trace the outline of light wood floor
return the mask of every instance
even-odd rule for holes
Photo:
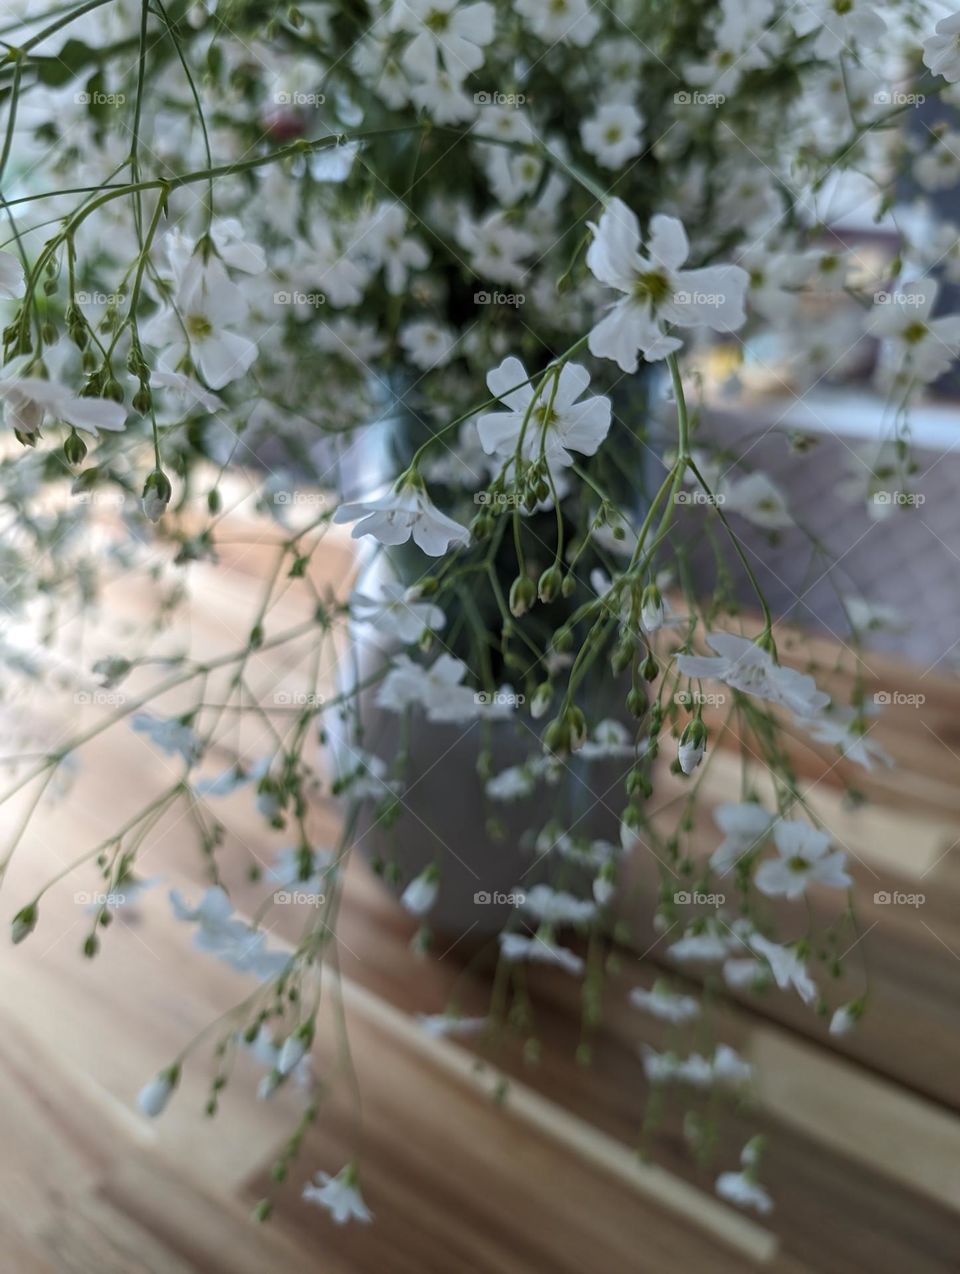
[[[734,1274],[748,1270],[945,1274],[960,1268],[960,850],[960,690],[953,680],[869,658],[868,686],[926,693],[924,707],[894,706],[878,733],[901,766],[860,780],[869,803],[857,812],[846,809],[838,779],[849,771],[797,741],[795,766],[854,854],[874,1008],[860,1032],[837,1041],[784,995],[733,1002],[722,1013],[724,1037],[759,1064],[757,1108],[724,1120],[724,1163],[731,1166],[744,1137],[760,1126],[770,1135],[767,1181],[778,1205],[759,1223],[719,1203],[686,1158],[679,1129],[668,1119],[654,1144],[656,1168],[635,1155],[646,1096],[636,1048],[657,1032],[626,1005],[626,988],[657,973],[663,957],[655,935],[623,959],[589,1068],[577,1066],[578,983],[547,970],[534,979],[546,1056],[532,1068],[508,1049],[479,1068],[466,1045],[429,1042],[414,1024],[415,1013],[439,1011],[455,984],[465,1011],[483,1011],[488,977],[466,947],[426,961],[409,951],[412,924],[362,865],[353,863],[339,930],[345,1006],[362,1094],[364,1190],[377,1224],[339,1229],[297,1197],[311,1168],[335,1169],[353,1153],[357,1127],[353,1095],[321,1029],[315,1052],[329,1091],[269,1226],[247,1220],[297,1111],[290,1098],[250,1101],[259,1071],[241,1060],[214,1126],[203,1117],[207,1073],[192,1065],[163,1120],[145,1122],[132,1107],[139,1086],[188,1039],[250,990],[250,983],[195,952],[165,900],[171,884],[196,893],[206,873],[185,823],[160,823],[144,854],[143,869],[163,882],[107,932],[97,960],[78,957],[90,918],[75,894],[97,888],[92,871],[68,876],[45,896],[37,932],[18,948],[0,943],[0,1270],[18,1274],[299,1274],[628,1274]],[[76,788],[65,802],[40,808],[3,884],[7,911],[120,823],[171,776],[150,746],[120,725],[86,746]],[[239,535],[218,568],[191,567],[196,606],[191,630],[173,639],[214,655],[249,630],[270,552]],[[250,814],[249,793],[217,806],[230,830],[219,857],[238,907],[253,909],[263,890],[244,880],[249,861],[268,862],[279,845]],[[112,708],[80,705],[65,690],[62,703],[32,698],[5,706],[5,727],[49,739]],[[252,684],[293,689],[301,683],[307,646],[299,654],[264,652],[251,667]],[[146,583],[132,574],[113,590],[102,628],[116,634],[145,611]],[[318,564],[322,577],[339,588],[352,570],[348,541],[335,536]],[[708,802],[726,799],[736,757],[718,756],[706,783]],[[338,810],[321,797],[312,815],[318,844],[336,833]],[[893,888],[926,894],[920,908],[876,906],[873,894]],[[110,641],[66,627],[87,664]],[[276,937],[294,939],[303,920],[294,907],[278,910]],[[292,590],[270,620],[280,628],[304,613]],[[664,773],[654,798],[668,818],[674,786]],[[652,863],[637,859],[635,889],[647,897]],[[489,1096],[501,1072],[516,1080],[502,1104]],[[649,909],[627,899],[637,926]],[[825,643],[808,644],[820,659],[833,662]]]

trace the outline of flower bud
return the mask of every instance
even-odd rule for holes
[[[544,681],[535,689],[531,702],[531,716],[535,719],[540,719],[548,709],[553,696],[553,688],[549,681]]]
[[[540,601],[546,604],[552,602],[559,593],[563,582],[561,570],[555,563],[541,574],[538,585],[538,596]]]
[[[18,944],[31,934],[36,926],[38,916],[38,908],[34,902],[24,907],[14,916],[11,927],[11,935],[13,943]]]
[[[72,467],[82,463],[87,453],[87,445],[73,429],[64,442],[64,454],[67,461]]]
[[[142,505],[144,513],[152,523],[157,523],[167,508],[172,495],[172,488],[168,478],[160,469],[156,469],[147,476],[142,495]]]
[[[707,735],[706,729],[699,718],[688,723],[681,736],[678,749],[678,759],[681,770],[686,775],[690,775],[702,761],[705,751]]]
[[[641,610],[640,619],[643,629],[647,632],[652,634],[662,627],[664,620],[664,609],[662,597],[658,588],[655,584],[646,586],[641,596]]]
[[[537,594],[536,585],[528,576],[521,575],[516,578],[511,587],[509,597],[509,608],[512,614],[516,619],[522,617],[536,601]]]

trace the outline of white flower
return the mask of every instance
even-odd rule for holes
[[[844,1036],[853,1031],[862,1014],[862,1003],[854,1002],[849,1004],[841,1006],[835,1010],[831,1018],[829,1033],[835,1036]]]
[[[119,431],[124,429],[127,412],[122,405],[103,398],[78,396],[62,385],[35,377],[13,377],[0,380],[0,397],[4,402],[4,422],[17,432],[23,440],[32,443],[40,433],[47,417],[63,421],[97,436],[98,430]]]
[[[669,955],[679,962],[716,962],[722,960],[728,955],[730,948],[730,936],[713,928],[707,928],[700,932],[690,932],[668,947],[667,951]]]
[[[319,850],[304,846],[291,846],[278,852],[271,867],[266,874],[270,881],[274,882],[282,889],[288,889],[295,886],[300,892],[318,894],[323,892],[328,874],[335,865],[335,854],[330,850]]]
[[[448,363],[452,358],[458,339],[457,334],[449,326],[425,319],[406,323],[400,330],[399,340],[410,362],[423,371],[428,371]]]
[[[769,832],[774,817],[755,802],[740,803],[724,803],[717,806],[713,813],[714,821],[724,834],[724,839],[710,857],[710,868],[721,875],[727,874],[745,854],[749,853],[765,839]]]
[[[189,407],[198,407],[207,412],[217,411],[222,406],[220,399],[208,391],[194,378],[183,373],[161,367],[151,369],[150,383],[152,387],[157,386],[168,389],[184,404]]]
[[[636,372],[638,350],[648,362],[661,359],[680,348],[683,342],[663,332],[663,323],[689,327],[706,327],[721,331],[734,331],[745,322],[744,297],[750,276],[738,266],[724,265],[691,270],[680,269],[690,253],[684,226],[675,218],[658,214],[652,218],[644,255],[640,251],[640,226],[634,213],[617,197],[610,201],[596,226],[586,261],[596,279],[624,294],[589,334],[589,348],[594,355],[614,359],[624,372]]]
[[[483,48],[491,43],[494,37],[495,11],[493,5],[484,0],[459,6],[456,0],[394,0],[390,15],[390,29],[414,33],[414,37],[402,54],[402,64],[419,79],[432,84],[442,69],[458,83],[479,69],[484,63]]]
[[[471,538],[468,529],[440,512],[433,504],[424,488],[419,483],[407,481],[400,489],[393,488],[380,498],[373,497],[340,506],[333,517],[336,523],[357,522],[352,532],[353,539],[369,534],[382,543],[391,546],[405,543],[412,537],[419,548],[430,556],[442,556],[453,546],[466,546]]]
[[[788,10],[788,17],[798,35],[817,34],[812,43],[812,52],[819,58],[829,61],[841,54],[853,53],[852,46],[861,43],[873,51],[887,29],[885,20],[876,12],[871,0],[807,0]]]
[[[521,908],[536,917],[540,923],[550,925],[567,924],[580,925],[588,922],[596,916],[597,910],[596,903],[591,900],[579,899],[567,892],[557,891],[545,884],[538,884],[525,891],[518,886],[513,892],[522,897]]]
[[[928,278],[903,285],[889,296],[887,303],[875,305],[870,330],[887,343],[887,353],[895,363],[899,373],[924,382],[935,380],[948,369],[960,351],[960,314],[930,318],[939,288],[935,279]]]
[[[215,956],[240,972],[251,973],[263,981],[277,977],[289,966],[291,958],[287,953],[267,949],[265,935],[234,916],[232,904],[222,888],[215,886],[207,890],[196,907],[190,907],[176,890],[170,892],[170,903],[177,919],[197,926],[194,936],[194,943],[197,948]]]
[[[397,656],[377,692],[376,705],[397,713],[415,705],[423,708],[429,720],[436,722],[462,723],[479,718],[483,713],[483,705],[478,695],[461,683],[467,671],[464,663],[447,653],[439,655],[430,668],[425,668],[404,655]]]
[[[530,766],[511,766],[486,781],[485,790],[487,796],[494,800],[509,801],[526,798],[531,795],[535,789],[537,778],[535,771]]]
[[[893,607],[870,601],[861,597],[847,595],[843,600],[850,625],[854,630],[875,632],[879,631],[896,632],[906,631],[909,626],[909,622],[901,611]]]
[[[697,1019],[700,1014],[700,1004],[695,998],[674,993],[661,981],[658,981],[651,990],[637,987],[632,989],[629,994],[630,1003],[660,1019],[675,1024],[683,1024]]]
[[[936,25],[934,35],[923,40],[923,63],[933,74],[941,76],[951,84],[960,81],[960,11],[941,19]]]
[[[180,755],[187,764],[192,766],[199,760],[202,749],[201,741],[191,726],[176,718],[163,718],[144,712],[138,712],[130,720],[131,728],[136,732],[144,734],[163,752],[168,755]]]
[[[328,223],[322,220],[311,221],[308,241],[302,246],[298,272],[301,277],[315,284],[327,303],[336,309],[360,304],[370,277],[368,269],[344,250]]]
[[[507,283],[524,280],[527,272],[520,259],[529,255],[536,249],[536,241],[532,235],[518,227],[500,211],[495,211],[478,221],[465,214],[460,217],[457,230],[457,240],[470,255],[472,268],[480,279]]]
[[[174,1066],[162,1072],[142,1088],[137,1099],[137,1103],[142,1113],[152,1118],[158,1117],[165,1109],[179,1080],[179,1066]]]
[[[481,414],[477,425],[481,443],[486,453],[506,459],[515,454],[522,433],[523,439],[521,454],[528,460],[536,460],[543,450],[548,466],[568,467],[574,463],[572,451],[594,456],[609,431],[611,416],[610,399],[604,396],[582,397],[590,382],[589,373],[579,364],[566,363],[557,376],[547,375],[536,389],[531,385],[526,371],[519,359],[510,356],[487,374],[489,391],[510,410]]]
[[[415,85],[410,94],[416,106],[425,111],[437,124],[446,125],[468,122],[475,117],[478,109],[473,99],[463,89],[461,81],[453,77],[444,70],[439,70],[435,81]]]
[[[700,764],[705,753],[705,743],[701,740],[681,740],[678,747],[678,760],[683,774],[690,775]]]
[[[595,158],[601,166],[612,169],[622,168],[628,159],[640,154],[643,149],[641,139],[644,120],[640,112],[630,103],[609,102],[600,105],[594,115],[582,121],[580,128],[581,141],[585,150]]]
[[[718,1196],[738,1206],[752,1208],[762,1215],[769,1214],[773,1207],[772,1200],[764,1188],[755,1182],[747,1171],[736,1172],[729,1171],[723,1173],[717,1178],[715,1186]]]
[[[305,1029],[301,1029],[294,1032],[287,1037],[280,1048],[276,1062],[276,1069],[279,1074],[285,1076],[291,1074],[307,1056],[312,1035],[312,1026]]]
[[[772,897],[783,897],[794,900],[804,895],[808,884],[812,882],[835,888],[849,888],[853,882],[845,870],[846,856],[842,851],[827,852],[831,843],[830,836],[805,822],[780,820],[773,826],[773,837],[779,857],[767,860],[760,864],[755,873],[755,884],[762,893]]]
[[[837,748],[843,755],[868,770],[873,770],[875,760],[888,767],[893,767],[895,762],[880,742],[871,739],[867,730],[863,712],[856,712],[852,709],[842,709],[831,706],[829,712],[802,722],[813,739]]]
[[[387,292],[398,297],[407,291],[409,272],[425,268],[430,262],[430,253],[418,239],[406,233],[407,215],[405,208],[400,203],[384,203],[375,210],[364,227],[360,250],[371,256],[377,268],[383,268]]]
[[[21,263],[13,254],[0,250],[0,297],[15,299],[25,296],[25,273]]]
[[[432,604],[418,601],[416,590],[410,590],[398,583],[387,582],[381,585],[381,598],[370,598],[358,593],[353,594],[350,603],[352,614],[358,622],[372,626],[385,636],[394,637],[406,643],[416,642],[427,631],[437,631],[444,627],[446,620],[443,610]]]
[[[635,742],[626,727],[621,722],[614,719],[604,719],[597,724],[591,735],[581,746],[578,752],[578,758],[590,760],[634,757],[638,752]],[[641,755],[646,749],[645,739],[639,749]]]
[[[353,1219],[368,1224],[374,1217],[363,1200],[359,1187],[358,1173],[354,1164],[348,1164],[334,1178],[322,1172],[315,1175],[313,1183],[305,1186],[301,1195],[306,1200],[328,1210],[336,1224],[341,1225]]]
[[[785,495],[775,483],[764,473],[757,471],[724,485],[722,494],[724,511],[738,513],[756,525],[773,530],[793,526],[793,520],[789,513]]]
[[[193,254],[179,279],[172,303],[144,327],[144,339],[161,348],[188,353],[209,386],[218,390],[246,373],[257,356],[257,346],[253,341],[231,329],[243,323],[248,309],[241,289],[229,279],[223,266],[215,257],[204,263],[198,254]]]
[[[773,943],[757,933],[751,933],[746,940],[748,945],[768,963],[777,986],[781,989],[794,988],[806,1005],[817,998],[817,987],[807,972],[805,964],[791,947]]]
[[[413,915],[419,917],[426,915],[434,906],[438,894],[440,873],[435,865],[431,865],[408,883],[401,897],[401,905]]]
[[[930,147],[915,159],[913,165],[913,173],[919,185],[928,192],[950,189],[960,181],[960,131],[948,130],[942,134],[937,135]]]
[[[515,8],[524,20],[524,24],[545,43],[551,46],[561,42],[568,42],[577,47],[584,47],[590,44],[601,25],[600,20],[589,0],[516,0]]]
[[[660,1053],[645,1044],[642,1050],[644,1068],[648,1079],[653,1083],[677,1080],[702,1089],[715,1083],[737,1087],[752,1079],[753,1067],[728,1046],[722,1044],[717,1046],[712,1059],[698,1053],[693,1053],[682,1059],[672,1053]]]
[[[753,1077],[753,1066],[728,1045],[720,1044],[716,1046],[712,1062],[712,1069],[713,1077],[716,1081],[732,1085],[738,1085],[749,1082]]]
[[[677,655],[677,666],[684,677],[716,679],[743,693],[761,698],[788,708],[801,716],[812,716],[826,706],[830,696],[818,690],[812,677],[775,663],[770,653],[748,639],[731,634],[717,632],[709,634],[705,640],[718,657]]]
[[[417,1014],[417,1020],[422,1029],[433,1038],[442,1038],[453,1035],[465,1035],[477,1033],[487,1027],[488,1019],[484,1017],[465,1017],[450,1013],[433,1015]]]
[[[502,957],[509,962],[537,962],[557,965],[573,975],[581,973],[584,967],[584,961],[574,953],[542,936],[529,937],[513,933],[500,933],[499,940]]]
[[[757,991],[764,989],[770,984],[771,978],[769,967],[759,960],[752,958],[733,958],[725,961],[722,970],[724,981],[733,990],[745,990],[749,989]]]

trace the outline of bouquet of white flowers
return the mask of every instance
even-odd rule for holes
[[[642,0],[592,6],[585,0],[324,0],[277,6],[254,0],[93,0],[49,8],[24,0],[0,30],[3,359],[0,392],[12,441],[0,461],[5,613],[52,632],[51,609],[95,604],[115,565],[151,569],[160,601],[142,645],[104,653],[92,670],[107,690],[150,673],[149,640],[185,607],[191,563],[217,561],[234,478],[253,484],[261,517],[280,523],[280,556],[247,639],[217,663],[232,673],[226,704],[204,702],[212,662],[164,657],[165,675],[39,756],[11,756],[4,798],[29,791],[34,806],[100,730],[133,728],[178,766],[177,780],[94,854],[108,901],[137,885],[137,856],[159,813],[248,785],[266,822],[297,837],[278,860],[271,883],[326,899],[295,951],[270,944],[262,920],[237,915],[215,867],[216,818],[196,818],[212,884],[201,900],[170,898],[202,950],[260,980],[219,1034],[248,1042],[267,1067],[264,1096],[300,1075],[311,1120],[318,1105],[306,1071],[350,848],[365,846],[429,938],[450,881],[449,820],[413,795],[414,775],[472,731],[468,763],[440,773],[470,806],[504,877],[480,882],[479,907],[502,885],[493,945],[502,969],[537,960],[601,981],[623,860],[640,846],[661,858],[664,887],[651,904],[672,959],[714,962],[731,987],[774,985],[849,1029],[866,1003],[831,1004],[826,979],[839,967],[837,927],[822,945],[802,920],[775,935],[767,899],[801,900],[810,881],[846,893],[846,859],[807,805],[779,739],[785,722],[867,766],[881,759],[862,697],[836,705],[807,669],[781,663],[774,617],[738,533],[744,520],[771,537],[794,525],[787,493],[743,455],[713,451],[699,429],[712,392],[759,364],[794,392],[851,369],[851,351],[868,348],[877,388],[893,406],[884,489],[908,504],[910,408],[960,353],[960,316],[938,312],[936,268],[956,278],[959,233],[922,204],[902,208],[901,173],[933,192],[960,182],[957,136],[927,105],[957,98],[959,14],[939,20],[919,1],[883,11],[869,0]],[[313,634],[318,652],[332,650],[345,628],[369,655],[335,695],[303,694],[282,718],[245,695],[244,668],[256,652]],[[701,1015],[699,1001],[661,982],[633,993],[635,1006],[677,1027],[677,1047],[644,1056],[651,1081],[742,1087],[751,1070],[728,1046],[684,1053],[683,1026]],[[691,847],[691,814],[716,733],[731,727],[772,780],[762,803],[750,784],[716,815],[724,840],[706,861]],[[353,595],[311,597],[312,622],[279,631],[270,622],[277,580],[311,591],[310,565],[336,523],[373,548]],[[666,748],[689,794],[669,835],[647,817],[655,762]],[[367,1219],[356,1162],[303,1192],[337,1219]],[[307,825],[318,776],[347,806],[339,844],[318,849]],[[717,1181],[724,1198],[766,1211],[755,1151]],[[898,238],[885,258],[834,226],[860,208]],[[449,1014],[428,1019],[431,1031],[499,1031],[510,1018],[509,988],[483,1023]],[[246,713],[270,723],[271,749],[251,757],[224,723]],[[44,677],[14,624],[0,646],[10,677]],[[193,1044],[143,1090],[143,1111],[162,1113]],[[12,937],[22,942],[42,919],[42,891],[16,911]],[[613,819],[602,829],[566,798],[578,783]],[[713,546],[713,579],[689,570],[692,537]],[[171,690],[195,692],[195,706],[167,716],[153,702]],[[96,955],[110,901],[103,902],[83,949]],[[215,748],[232,758],[218,778],[203,771]],[[866,626],[850,611],[850,647]]]

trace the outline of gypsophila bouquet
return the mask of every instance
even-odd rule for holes
[[[334,924],[361,816],[381,834],[375,860],[428,940],[453,865],[436,839],[416,871],[400,851],[413,744],[376,750],[363,707],[412,734],[479,739],[471,766],[452,781],[476,786],[489,835],[515,856],[515,890],[492,946],[502,975],[486,1019],[437,1012],[423,1020],[430,1033],[537,1038],[529,1007],[513,1014],[520,967],[537,961],[586,980],[585,1021],[602,1011],[605,951],[624,933],[617,892],[630,856],[656,854],[663,886],[645,901],[671,961],[714,967],[720,988],[779,988],[845,1032],[863,1015],[867,994],[838,1005],[829,987],[854,936],[846,855],[807,805],[780,740],[790,730],[867,767],[887,763],[861,695],[836,703],[806,667],[781,658],[773,616],[739,537],[747,524],[769,538],[797,529],[819,553],[816,529],[797,525],[787,492],[744,455],[720,454],[700,429],[712,391],[763,360],[792,394],[843,375],[868,375],[893,410],[864,493],[874,513],[895,513],[911,483],[910,410],[960,353],[960,317],[937,306],[938,276],[960,280],[960,234],[917,195],[960,184],[960,134],[950,121],[960,75],[960,17],[914,2],[884,7],[867,0],[627,0],[592,7],[586,0],[326,0],[279,6],[255,0],[87,0],[72,6],[13,0],[0,28],[3,359],[0,386],[9,438],[0,465],[6,680],[117,691],[95,722],[7,758],[6,798],[30,798],[2,859],[6,870],[40,799],[63,786],[98,733],[129,729],[149,741],[174,777],[137,816],[76,862],[103,879],[83,951],[108,949],[110,909],[146,886],[137,859],[161,815],[189,809],[211,883],[199,898],[174,890],[169,902],[200,950],[248,976],[255,990],[215,1026],[212,1112],[238,1046],[264,1066],[260,1097],[299,1084],[305,1109],[279,1176],[322,1108],[310,1061],[320,995],[336,973]],[[229,543],[235,482],[247,483],[280,548],[258,614],[238,648],[213,660],[151,649],[190,607],[189,574]],[[661,980],[631,991],[633,1006],[667,1025],[667,1046],[638,1058],[655,1090],[744,1092],[752,1067],[720,1040],[704,1051],[702,999]],[[255,918],[237,912],[222,879],[217,799],[245,788],[264,823],[286,837]],[[117,571],[147,573],[155,604],[136,631],[83,667],[50,661],[59,617],[94,608]],[[693,809],[719,733],[733,730],[770,779],[715,810],[719,843],[702,859],[692,845]],[[248,694],[247,664],[261,652],[306,640],[315,650],[313,691],[278,706]],[[339,523],[349,526],[372,564],[350,595],[317,591],[310,568]],[[614,765],[601,799],[616,818],[612,835],[594,835],[562,805],[569,774]],[[370,1220],[355,1162],[303,1189],[338,1222]],[[294,888],[325,900],[292,949],[267,936],[276,891]],[[322,662],[370,629],[382,640],[375,659],[331,696],[315,691]],[[716,1184],[725,1200],[767,1212],[757,1140]],[[164,1064],[139,1097],[146,1115],[160,1116],[207,1035]],[[687,789],[669,830],[647,813],[662,756]],[[309,823],[318,790],[344,801],[339,843],[316,845]],[[832,227],[854,212],[885,227],[892,245],[882,258]],[[285,629],[271,622],[280,580],[303,592],[309,619]],[[808,928],[807,887],[836,891],[836,921],[824,935]],[[691,517],[716,556],[711,579],[690,573]],[[16,943],[42,924],[45,886],[13,916]],[[848,596],[849,647],[879,619],[862,597]],[[234,726],[244,715],[267,725],[253,753]],[[533,795],[515,843],[501,820]],[[716,897],[722,884],[726,905],[685,911],[690,896]],[[218,670],[231,675],[219,704],[205,694]]]

